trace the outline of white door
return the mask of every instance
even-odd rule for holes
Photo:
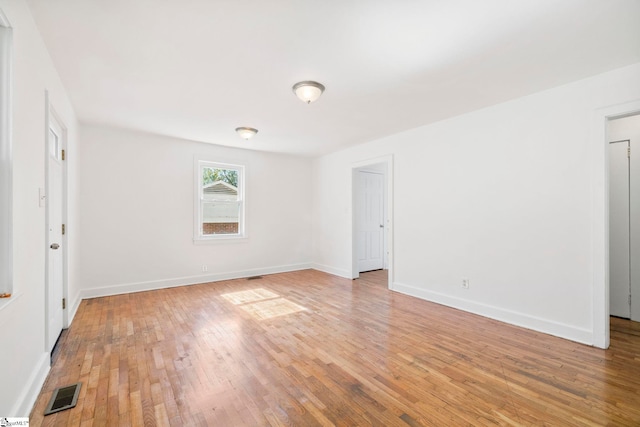
[[[52,350],[63,328],[63,263],[64,255],[62,235],[63,180],[62,149],[63,135],[61,125],[51,116],[47,143],[48,151],[47,195],[46,199],[47,213],[47,283],[46,287],[47,309],[47,351]]]
[[[631,302],[631,320],[640,322],[640,115],[634,117],[634,133],[630,142],[629,177],[629,191],[630,199],[629,203],[630,221],[630,258]]]
[[[609,252],[610,266],[610,314],[617,317],[630,318],[631,313],[630,304],[630,258],[629,173],[629,160],[628,155],[629,141],[620,141],[609,144],[609,220],[610,248]]]
[[[381,269],[384,267],[384,174],[364,171],[358,171],[356,202],[356,231],[358,262],[359,272]]]

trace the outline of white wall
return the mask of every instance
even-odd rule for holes
[[[13,29],[13,107],[12,118],[13,140],[13,243],[14,287],[13,298],[0,302],[0,340],[3,344],[3,349],[0,353],[0,376],[2,383],[0,390],[0,415],[5,416],[28,416],[49,368],[49,355],[45,348],[45,216],[45,209],[38,206],[38,188],[45,188],[45,90],[49,91],[50,101],[69,130],[69,150],[74,153],[76,145],[76,119],[64,89],[53,66],[26,4],[21,0],[0,0],[0,8],[8,18]],[[75,187],[69,186],[69,219],[71,223],[77,218]],[[69,269],[70,295],[77,292],[75,269]],[[75,236],[69,234],[71,264],[75,264]],[[70,181],[74,181],[77,163],[73,160],[68,163]]]
[[[309,268],[311,257],[311,194],[311,159],[218,146],[122,130],[83,125],[81,129],[82,159],[80,174],[81,247],[80,276],[83,297],[89,297],[260,274]],[[245,240],[197,244],[193,242],[194,155],[200,155],[201,159],[246,165],[246,224],[249,237]],[[259,137],[247,144],[259,144]],[[202,265],[207,265],[208,271],[202,272]]]
[[[314,162],[314,195],[313,254],[316,267],[348,277],[351,263],[351,168],[354,163],[384,155],[394,155],[394,234],[393,249],[395,290],[585,343],[594,343],[593,285],[593,273],[604,261],[593,258],[593,183],[601,179],[594,176],[593,162],[605,149],[591,145],[590,134],[596,109],[640,99],[640,64],[628,67],[324,156]],[[461,287],[462,276],[470,279],[470,288],[466,290]]]

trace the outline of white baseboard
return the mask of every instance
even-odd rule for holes
[[[505,309],[428,290],[396,282],[393,285],[393,290],[405,294],[486,317],[510,324],[522,327],[588,345],[594,345],[593,333],[591,330],[581,328]]]
[[[20,392],[19,396],[10,414],[6,414],[7,416],[14,417],[29,417],[30,413],[34,406],[50,370],[50,354],[45,352],[41,356],[33,370],[33,372]]]
[[[312,263],[310,268],[320,271],[333,275],[338,276],[343,278],[352,279],[350,271],[336,268],[316,263]]]
[[[253,269],[239,271],[211,274],[167,279],[133,283],[119,284],[104,287],[84,289],[80,291],[80,299],[92,298],[160,289],[189,285],[206,283],[227,280],[243,278],[260,275],[280,273],[303,270],[312,268],[310,263],[297,264]]]

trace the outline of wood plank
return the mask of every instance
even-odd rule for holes
[[[388,291],[386,271],[367,272],[353,282],[313,270],[263,276],[260,280],[234,280],[86,300],[81,303],[72,326],[62,337],[58,354],[34,408],[29,425],[71,425],[75,426],[126,425],[340,426],[545,425],[581,426],[600,425],[640,425],[640,324],[615,318],[611,320],[611,349],[604,351]],[[83,381],[77,407],[45,417],[41,416],[54,388]]]

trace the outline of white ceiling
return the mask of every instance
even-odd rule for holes
[[[640,61],[640,0],[336,0],[27,0],[35,19],[81,122],[107,125],[216,144],[314,156],[395,133]],[[328,88],[318,102],[304,105],[290,90],[299,80],[317,80]],[[248,142],[239,138],[233,130],[240,125],[258,128],[259,134]]]

